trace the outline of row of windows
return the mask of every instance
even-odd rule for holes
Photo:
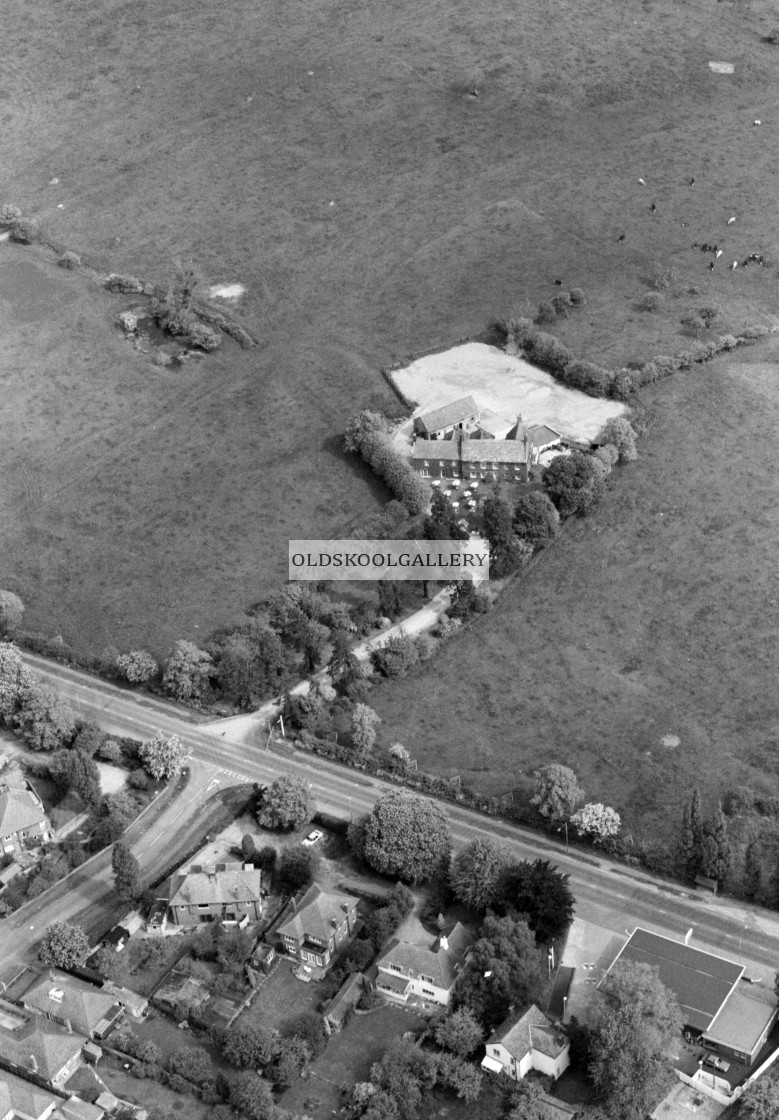
[[[519,470],[525,464],[497,463],[490,461],[489,462],[473,463],[465,465],[464,470],[469,468],[473,471],[479,470],[483,471],[490,470],[497,470],[502,468],[508,470],[512,469]],[[440,468],[444,468],[447,464],[448,460],[439,460],[436,465]],[[423,464],[425,468],[429,468],[432,463],[428,460],[424,460]]]

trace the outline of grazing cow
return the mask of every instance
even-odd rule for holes
[[[639,178],[638,181],[639,184],[643,186],[647,185],[646,184],[644,179],[643,178]]]
[[[618,237],[618,242],[624,242],[625,240],[626,235],[624,234],[623,234]]]
[[[652,203],[650,208],[652,213],[655,213],[656,211],[656,205],[653,203]]]
[[[709,268],[711,270],[713,270],[715,266],[715,262],[713,260],[711,263],[710,261]]]
[[[694,186],[695,182],[695,178],[693,177],[691,177],[689,181],[689,185],[690,187]]]
[[[562,281],[559,279],[555,279],[554,282],[555,286],[563,287],[562,286]]]
[[[733,224],[735,222],[736,218],[737,217],[733,216],[728,219],[728,220],[726,224],[729,225]]]
[[[735,270],[738,266],[739,261],[735,260],[734,259],[732,266],[731,265],[731,270]]]
[[[723,250],[722,249],[718,249],[715,254],[715,256],[717,259],[723,254]]]

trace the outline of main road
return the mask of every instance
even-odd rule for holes
[[[548,858],[569,875],[578,917],[599,930],[618,936],[638,924],[679,939],[692,930],[693,944],[745,962],[750,972],[773,979],[773,969],[779,965],[779,917],[769,911],[693,892],[591,852],[572,850],[548,837],[497,818],[489,818],[455,804],[447,804],[454,847],[458,848],[479,836],[499,836],[518,858]],[[187,746],[198,770],[201,794],[238,781],[268,782],[285,773],[308,781],[319,809],[346,818],[369,811],[378,796],[395,785],[278,743],[268,743],[270,731],[256,718],[205,723],[190,712],[141,693],[130,692],[93,676],[32,655],[22,654],[29,667],[69,699],[79,717],[93,720],[111,733],[149,739],[156,731],[178,735]],[[145,846],[141,855],[145,871],[162,870],[162,847]],[[190,815],[201,811],[202,803],[190,797]],[[77,912],[78,900],[74,897],[68,909]]]

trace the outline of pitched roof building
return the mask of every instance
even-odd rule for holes
[[[21,998],[24,1007],[29,1011],[43,1013],[47,1017],[65,1025],[89,1038],[103,1038],[124,1017],[124,1011],[116,996],[78,978],[52,969],[30,988]]]
[[[34,844],[47,842],[51,835],[51,826],[39,797],[32,788],[20,788],[4,786],[0,787],[0,839],[3,855],[22,851]]]
[[[358,898],[342,892],[326,892],[313,883],[299,900],[292,900],[276,930],[280,946],[290,955],[302,961],[320,968],[327,968],[335,954],[347,943],[356,932],[359,919],[357,911]]]
[[[413,423],[415,432],[432,439],[441,438],[447,433],[455,429],[461,429],[468,430],[476,426],[480,413],[478,406],[472,397],[466,396],[415,417]]]
[[[412,1002],[448,1004],[456,979],[464,964],[474,938],[459,921],[448,935],[441,935],[428,947],[393,939],[377,961],[376,988],[389,1000],[405,1003]]]
[[[563,1029],[546,1016],[534,1003],[525,1012],[509,1019],[495,1031],[486,1044],[486,1054],[481,1067],[491,1072],[506,1072],[515,1080],[522,1080],[531,1069],[557,1079],[570,1063],[570,1042]]]
[[[14,1120],[18,1117],[24,1120],[47,1120],[57,1105],[61,1103],[61,1099],[42,1089],[30,1082],[5,1071],[0,1071],[0,1119],[5,1120],[10,1117]]]
[[[172,876],[170,888],[169,904],[174,923],[181,925],[196,925],[202,922],[220,921],[240,923],[259,920],[262,912],[262,889],[261,872],[251,864],[233,862],[211,865],[195,865]]]
[[[34,1074],[56,1088],[62,1085],[81,1064],[83,1048],[87,1042],[85,1036],[70,1032],[54,1024],[40,1015],[30,1013],[2,1000],[3,1018],[0,1027],[0,1063]]]

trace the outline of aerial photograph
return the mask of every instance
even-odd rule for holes
[[[3,0],[0,76],[0,1120],[779,1120],[779,474],[779,7],[763,0]]]

